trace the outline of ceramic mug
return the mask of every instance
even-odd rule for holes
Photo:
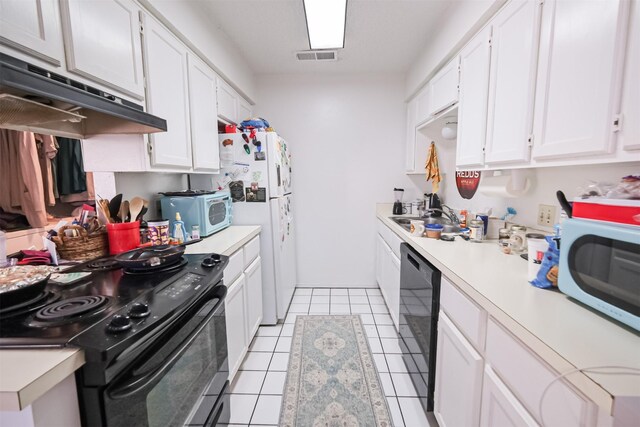
[[[425,230],[424,221],[420,220],[412,220],[410,223],[410,232],[413,236],[422,237],[424,233]]]

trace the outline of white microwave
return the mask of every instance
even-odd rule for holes
[[[573,218],[564,222],[561,242],[558,284],[561,291],[571,297],[635,329],[640,331],[640,226]]]

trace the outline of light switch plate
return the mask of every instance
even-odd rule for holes
[[[540,204],[538,209],[537,222],[538,225],[548,227],[552,227],[554,223],[556,216],[556,207],[552,205],[548,205]]]

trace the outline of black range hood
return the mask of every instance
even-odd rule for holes
[[[144,112],[142,106],[123,99],[117,96],[68,78],[40,67],[0,53],[0,128],[23,130],[52,135],[83,139],[98,135],[115,134],[145,134],[167,131],[166,120]]]

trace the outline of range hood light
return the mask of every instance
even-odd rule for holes
[[[303,0],[308,34],[311,49],[331,49],[344,48],[344,44],[347,0]]]

